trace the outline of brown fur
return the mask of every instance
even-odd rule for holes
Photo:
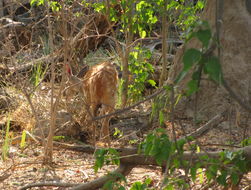
[[[106,114],[112,112],[114,109],[115,105],[118,81],[118,77],[117,72],[115,68],[110,62],[105,62],[94,66],[89,69],[85,75],[83,80],[83,84],[84,94],[86,102],[90,107],[91,114],[95,117],[97,113],[99,107],[102,106],[102,114]],[[105,138],[105,139],[110,145],[109,130],[109,123],[110,117],[103,118],[102,127],[102,134]],[[93,132],[93,140],[95,145],[96,125],[92,124]]]
[[[101,114],[106,114],[111,113],[114,109],[116,101],[117,88],[118,84],[118,75],[116,70],[114,66],[109,62],[103,62],[92,67],[88,69],[88,70],[85,74],[81,80],[73,75],[73,84],[77,82],[81,85],[76,85],[80,88],[79,90],[84,96],[86,107],[89,110],[93,117],[97,116],[98,110],[102,105],[102,110]],[[111,117],[105,117],[102,122],[102,129],[101,133],[104,137],[106,141],[110,145],[109,130],[109,121]],[[95,123],[92,123],[93,135],[93,142],[95,145],[96,129]]]

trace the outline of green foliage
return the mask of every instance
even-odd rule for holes
[[[105,163],[106,165],[111,163],[117,165],[121,164],[120,163],[119,157],[119,153],[114,149],[113,148],[109,148],[107,149],[98,149],[95,153],[94,155],[96,160],[95,161],[94,168],[95,172],[96,172],[104,166]]]
[[[198,12],[202,11],[202,10],[204,7],[205,2],[206,1],[202,0],[197,1],[196,5],[194,6],[192,1],[182,1],[179,3],[178,1],[172,0],[168,3],[167,9],[169,12],[169,16],[171,20],[180,27],[181,27],[182,30],[186,32],[185,35],[185,36],[190,33],[190,31],[194,28],[200,17],[199,18]]]
[[[139,149],[141,153],[142,151],[145,155],[152,156],[155,158],[158,165],[161,165],[169,159],[175,152],[180,151],[178,152],[183,152],[183,147],[185,143],[186,142],[184,140],[178,141],[176,145],[172,140],[171,142],[166,132],[166,130],[161,128],[158,128],[151,133],[147,135],[146,139],[141,143]]]
[[[244,159],[242,151],[235,152],[225,151],[224,151],[219,154],[220,158],[219,159],[211,158],[207,157],[209,156],[204,156],[200,158],[201,161],[191,168],[190,171],[193,180],[197,179],[196,178],[196,171],[203,165],[207,165],[206,169],[205,174],[206,177],[208,182],[214,180],[219,184],[223,186],[227,186],[227,179],[230,177],[232,183],[236,185],[239,182],[241,174],[247,172],[247,161]]]
[[[117,182],[113,180],[108,180],[110,181],[107,181],[104,185],[102,189],[109,190],[115,190],[113,189],[120,190],[125,190],[125,187],[120,183],[122,182]],[[121,181],[125,183],[126,183],[126,179],[122,174],[118,173],[110,173],[112,174],[108,174],[114,179],[116,178],[120,180],[117,181]]]
[[[47,71],[48,67],[48,66],[47,64],[46,68],[44,68],[42,67],[43,63],[37,63],[39,64],[35,64],[33,67],[31,78],[32,79],[30,79],[32,83],[35,87],[39,85],[41,81],[44,77]]]
[[[151,33],[152,27],[158,20],[156,16],[156,5],[153,0],[147,0],[135,1],[137,2],[130,0],[131,1],[123,0],[119,1],[115,0],[111,0],[110,2],[109,17],[112,22],[116,22],[120,20],[122,28],[121,32],[125,33],[125,34],[131,29],[134,34],[139,34],[140,38],[144,38]],[[106,13],[106,5],[104,1],[102,2],[94,3],[93,5],[94,9],[98,12]],[[120,5],[120,8],[118,8],[118,5]]]
[[[31,6],[36,6],[34,5],[38,6],[43,5],[45,4],[45,0],[31,0],[30,2]]]
[[[39,6],[43,5],[44,6],[46,2],[47,2],[49,6],[52,10],[53,11],[57,12],[58,11],[62,8],[59,2],[58,1],[46,0],[31,0],[30,2],[31,6]]]
[[[250,137],[246,139],[244,139],[241,143],[242,148],[243,147],[251,145],[251,137]]]
[[[162,113],[166,110],[163,110],[167,107],[168,101],[168,96],[164,95],[159,95],[161,96],[156,97],[152,103],[151,109],[152,108],[150,119],[151,123],[156,117],[156,120],[157,118],[160,124],[160,126],[162,125],[166,118],[165,117],[166,114]]]
[[[53,136],[53,140],[56,141],[65,140],[67,138],[64,136]]]
[[[239,176],[243,173],[247,173],[247,161],[244,159],[242,151],[236,152],[224,151],[219,154],[220,157],[217,159],[207,156],[207,155],[200,157],[198,162],[191,166],[189,166],[187,161],[182,160],[184,150],[183,148],[187,140],[178,140],[176,144],[172,141],[170,141],[164,129],[157,129],[151,133],[147,135],[146,139],[141,144],[138,150],[146,155],[154,157],[156,160],[157,164],[162,165],[166,162],[170,163],[169,164],[169,172],[175,171],[175,168],[185,167],[189,167],[189,172],[193,181],[195,181],[199,177],[202,181],[201,176],[202,171],[201,166],[206,167],[205,175],[208,182],[214,180],[219,184],[225,186],[227,183],[227,179],[230,178],[233,184],[237,184],[239,180]],[[166,185],[165,189],[173,189],[175,184],[180,187],[184,187],[188,188],[186,182],[182,179],[175,179],[175,177],[170,177],[164,181],[165,185]],[[201,172],[199,176],[197,175],[198,171]]]
[[[200,61],[202,54],[199,50],[192,48],[190,49],[188,49],[185,53],[183,57],[183,60],[184,66],[183,70],[187,72],[187,71],[191,69],[192,66]]]
[[[129,59],[130,64],[129,65],[129,70],[132,76],[130,83],[128,87],[128,93],[129,97],[132,101],[136,101],[140,99],[145,88],[145,83],[147,82],[151,85],[155,87],[156,85],[155,81],[151,80],[148,80],[149,76],[154,70],[153,66],[149,63],[146,61],[151,58],[151,54],[149,50],[146,50],[139,47],[135,47],[134,51],[130,53]]]
[[[115,132],[114,132],[113,136],[118,136],[116,137],[121,138],[123,135],[123,131],[122,131],[117,128],[115,128]]]
[[[190,166],[188,162],[182,159],[184,152],[184,146],[188,140],[181,139],[176,142],[170,140],[167,134],[165,129],[160,128],[155,130],[151,133],[147,135],[146,139],[139,145],[139,154],[142,153],[148,156],[155,158],[157,164],[161,166],[166,163],[169,172],[169,177],[164,180],[164,189],[175,189],[178,187],[184,189],[190,188],[187,183],[183,178],[177,178],[170,175],[174,172],[176,168],[185,167],[191,176],[192,180],[195,181],[198,177],[203,184],[203,173],[205,173],[206,180],[209,182],[214,181],[223,186],[227,185],[227,180],[230,178],[233,184],[237,184],[239,182],[241,174],[247,172],[247,162],[243,156],[243,152],[241,151],[236,152],[224,151],[219,154],[219,158],[210,157],[206,155],[199,157],[197,162]],[[100,149],[97,151],[95,153],[96,160],[94,168],[96,173],[104,164],[112,163],[118,165],[119,163],[119,155],[117,151],[113,149],[109,148],[110,149]],[[148,179],[142,183],[140,182],[136,182],[132,185],[131,190],[141,190],[148,189],[152,180]],[[119,183],[112,181],[110,181],[105,184],[104,189],[125,189],[125,187]],[[118,178],[126,183],[125,177],[119,174],[111,173],[113,179]],[[206,168],[205,172],[200,168],[202,167]]]
[[[155,15],[155,11],[153,8],[153,3],[150,2],[152,1],[139,1],[136,5],[136,14],[134,18],[133,17],[133,22],[137,25],[133,27],[138,31],[138,32],[141,38],[145,38],[147,36],[147,32],[149,35],[152,29],[152,25],[156,23],[158,19],[157,18]]]
[[[159,121],[159,125],[162,126],[164,126],[164,122],[168,119],[168,116],[170,112],[170,109],[169,109],[171,105],[170,104],[170,86],[164,86],[165,90],[166,88],[166,93],[158,96],[159,97],[156,97],[152,103],[151,109],[152,108],[150,119],[150,122],[154,121],[155,119]],[[175,94],[174,101],[174,106],[176,106],[182,96],[182,94]]]
[[[200,50],[192,48],[188,49],[184,54],[183,58],[183,62],[184,66],[182,71],[179,74],[175,81],[176,84],[182,80],[186,75],[189,71],[193,70],[192,79],[187,83],[188,89],[186,95],[190,95],[198,91],[202,73],[206,74],[212,80],[219,84],[221,84],[223,77],[220,63],[218,57],[208,55],[209,47],[210,42],[214,40],[213,39],[210,28],[208,23],[204,21],[197,23],[197,27],[195,31],[194,31],[189,35],[188,40],[189,40],[194,37],[198,39],[201,43],[202,45],[202,49]]]
[[[131,190],[143,190],[150,189],[148,187],[151,183],[152,180],[149,178],[147,178],[143,183],[139,182],[135,182],[130,189]]]
[[[205,68],[204,72],[209,75],[210,78],[218,83],[221,83],[222,79],[223,81],[222,75],[221,66],[219,62],[219,59],[217,57],[213,56],[208,58],[206,64],[205,63]]]
[[[179,1],[173,0],[168,1],[167,7],[163,6],[167,3],[163,0],[141,0],[137,1],[129,0],[110,0],[110,9],[108,10],[106,4],[109,1],[102,1],[95,3],[88,3],[88,0],[81,3],[87,7],[93,7],[98,12],[109,13],[108,17],[113,22],[120,22],[121,26],[121,31],[125,36],[130,32],[137,34],[142,38],[149,37],[153,27],[157,22],[157,15],[161,15],[164,11],[168,11],[169,20],[183,29],[187,41],[195,37],[201,44],[201,49],[188,48],[183,57],[183,69],[175,80],[175,84],[179,83],[187,74],[192,72],[191,80],[187,83],[188,87],[187,95],[190,95],[198,91],[202,74],[206,75],[212,80],[220,84],[223,79],[220,62],[218,58],[207,53],[213,40],[212,33],[208,23],[204,21],[198,21],[197,13],[204,8],[204,0],[199,0],[195,6],[189,5],[190,2],[183,0]],[[230,178],[234,184],[238,183],[240,174],[247,172],[247,163],[243,156],[242,152],[234,152],[225,151],[220,154],[220,159],[211,158],[207,156],[200,157],[198,162],[193,165],[188,167],[188,161],[183,161],[184,146],[187,140],[170,141],[165,129],[156,129],[152,133],[148,134],[146,138],[139,146],[139,152],[154,158],[158,165],[168,165],[167,171],[171,175],[178,167],[184,166],[194,182],[199,177],[201,183],[203,174],[202,167],[206,167],[205,174],[208,182],[214,180],[223,186],[226,185],[227,179]],[[145,87],[145,81],[154,87],[156,84],[154,80],[148,80],[149,75],[153,72],[153,66],[146,61],[152,56],[150,52],[137,45],[129,55],[129,70],[132,76],[132,82],[129,86],[129,98],[135,101],[141,98]],[[96,160],[94,166],[95,173],[106,164],[120,165],[119,154],[115,149],[110,148],[106,149],[98,149],[95,153]],[[152,116],[157,115],[161,126],[165,120],[166,108],[169,100],[169,96],[159,96],[153,104]],[[177,189],[177,186],[183,189],[188,188],[188,185],[183,178],[176,178],[169,174],[168,177],[164,180],[165,190]],[[53,11],[58,11],[62,8],[58,1],[35,0],[31,0],[31,5],[35,6],[45,5],[46,1]],[[35,86],[37,86],[45,73],[39,64],[34,70],[34,74],[32,80]],[[9,120],[6,129],[5,141],[2,150],[3,159],[7,158],[10,141],[9,134]],[[148,189],[152,180],[148,179],[142,183],[137,181],[132,185],[131,190],[141,190]],[[119,189],[124,190],[125,188],[122,184],[113,181],[109,181],[104,185],[103,189]],[[125,177],[120,174],[111,173],[112,176],[126,182]],[[251,144],[251,140],[247,139],[241,144],[246,145]],[[113,135],[121,136],[121,132],[117,129]],[[175,105],[178,102],[181,96],[179,95],[176,99]],[[120,85],[120,90],[123,83],[122,79]],[[71,3],[71,1],[64,1],[64,3]],[[170,91],[169,86],[166,91]],[[22,140],[23,144],[26,140]]]

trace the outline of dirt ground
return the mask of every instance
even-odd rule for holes
[[[42,165],[43,151],[43,147],[35,143],[29,143],[27,148],[23,151],[19,148],[19,144],[13,145],[10,148],[10,153],[9,157],[6,161],[0,160],[0,189],[7,190],[13,190],[20,189],[21,187],[31,183],[44,182],[84,183],[90,181],[106,174],[110,171],[114,170],[117,167],[110,165],[105,167],[101,170],[95,173],[93,168],[94,162],[93,155],[55,147],[53,156],[54,158],[54,166],[50,167]],[[233,127],[230,131],[230,129],[226,130],[227,126],[227,122],[222,122],[219,127],[213,129],[205,135],[198,139],[202,150],[216,150],[234,147],[242,138],[245,133],[250,135],[250,128]],[[162,182],[163,175],[160,167],[150,166],[148,167],[138,167],[133,169],[131,173],[127,177],[127,184],[124,185],[129,188],[135,181],[143,181],[148,178],[153,179],[149,188],[158,189]],[[182,121],[182,127],[179,125],[176,126],[176,133],[179,137],[183,136],[184,131],[188,134],[194,130],[194,126],[191,125],[191,121]],[[208,186],[203,182],[198,181],[190,184],[190,189],[205,189],[222,189],[215,185]],[[249,174],[243,177],[240,189],[251,189],[251,175]],[[68,189],[70,188],[56,187],[37,187],[31,189]],[[171,135],[171,125],[167,122],[166,125],[167,130]],[[118,145],[117,139],[113,141],[114,145]],[[178,175],[185,172],[181,170],[178,170]]]

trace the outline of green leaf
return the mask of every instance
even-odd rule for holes
[[[147,185],[150,185],[152,181],[151,178],[147,178],[144,183]]]
[[[189,96],[198,91],[198,81],[196,80],[190,80],[187,85],[188,85],[188,89],[186,93],[187,96]]]
[[[146,36],[146,31],[144,30],[140,30],[139,33],[141,38],[145,38]]]
[[[197,8],[202,9],[204,8],[204,3],[202,1],[198,1],[196,5]]]
[[[235,185],[237,185],[239,181],[239,175],[236,173],[232,173],[230,177],[231,177],[231,182]]]
[[[167,185],[164,189],[165,190],[174,190],[174,188],[172,184]]]
[[[127,181],[124,175],[118,172],[114,172],[114,173],[108,175],[112,175],[112,176],[117,178],[121,180],[122,181],[126,182]]]
[[[191,167],[190,172],[192,180],[195,181],[196,179],[197,169],[199,168],[195,167]]]
[[[218,83],[221,83],[223,79],[222,73],[221,66],[217,57],[210,57],[205,65],[205,68],[207,72],[210,77],[211,78]]]
[[[202,54],[199,50],[192,48],[190,49],[188,49],[185,53],[183,57],[183,62],[184,66],[183,71],[188,71],[195,63],[199,62],[199,61],[201,58]]]
[[[125,186],[124,188],[121,184],[119,188],[117,189],[119,190],[125,190]]]
[[[136,182],[131,186],[133,187],[129,190],[144,190],[145,189],[142,183],[140,182]]]
[[[148,82],[151,86],[156,87],[156,82],[153,80],[148,80]]]
[[[227,172],[225,171],[221,171],[221,176],[220,174],[217,178],[217,182],[222,185],[226,186],[227,184]]]
[[[44,1],[46,0],[31,0],[30,4],[32,5],[30,6],[33,6],[38,5],[36,6],[44,5]]]
[[[182,152],[183,150],[183,148],[186,142],[186,139],[180,139],[182,140],[178,140],[177,143],[177,149],[181,150]]]
[[[163,142],[160,146],[160,150],[158,155],[156,155],[156,162],[160,165],[162,165],[163,161],[167,161],[170,155],[171,147],[171,143],[168,141]]]
[[[36,3],[37,0],[31,0],[30,3],[31,7],[32,6]]]
[[[239,170],[244,173],[247,171],[247,161],[243,159],[245,158],[237,158],[239,159],[235,162],[235,166],[238,167]]]
[[[208,181],[209,181],[216,177],[217,176],[218,166],[215,164],[211,165],[207,168],[207,169],[205,173]],[[206,162],[211,162],[209,160]]]
[[[165,119],[164,114],[162,110],[159,112],[159,121],[160,125],[163,125],[165,120],[164,117]]]
[[[113,188],[113,184],[114,182],[110,180],[108,181],[104,184],[104,185],[102,189],[108,190],[112,190]]]
[[[103,167],[105,159],[105,155],[107,152],[107,150],[105,149],[98,149],[95,153],[94,155],[96,159],[95,162],[94,167],[94,171],[97,172],[98,170],[99,169]]]
[[[202,30],[197,31],[196,35],[198,39],[202,42],[203,46],[204,47],[208,47],[211,37],[212,39],[211,30],[209,29],[204,30],[200,29]]]
[[[160,139],[159,138],[155,138],[153,144],[152,148],[150,152],[150,156],[156,156],[160,151],[159,145],[160,143]]]
[[[192,74],[192,79],[194,80],[198,80],[196,81],[200,80],[201,76],[201,72],[198,70],[196,71]]]

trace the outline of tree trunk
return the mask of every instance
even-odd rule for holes
[[[0,0],[0,18],[4,16],[4,4],[3,0]]]
[[[122,88],[121,100],[122,102],[122,108],[126,107],[128,99],[128,94],[129,76],[129,57],[131,50],[131,46],[133,39],[134,34],[133,33],[133,29],[132,20],[134,12],[134,5],[133,1],[127,1],[128,4],[127,5],[129,10],[127,14],[128,21],[127,26],[127,28],[124,28],[126,45],[125,48],[125,53],[123,54],[122,61],[122,69],[123,67],[122,74],[122,81],[123,79]]]
[[[217,23],[221,23],[219,34],[220,49],[221,53],[220,59],[224,78],[233,91],[247,104],[251,105],[251,44],[250,46],[251,38],[251,0],[238,0],[240,1],[232,0],[224,1],[223,8],[219,13],[222,14],[222,19]],[[236,104],[235,100],[226,91],[223,87],[208,80],[202,80],[197,100],[198,119],[209,119],[217,112],[221,112],[224,110],[229,110],[233,113],[244,113],[240,106]],[[175,57],[174,64],[171,70],[169,77],[170,80],[174,80],[183,67],[182,56],[185,50],[189,48],[201,48],[200,44],[195,38],[178,51]],[[207,20],[211,27],[212,33],[216,32],[216,9],[220,7],[216,6],[217,0],[207,1],[205,9],[202,15],[202,20]],[[194,115],[193,107],[196,100],[195,96],[181,100],[176,108],[178,114],[183,114],[188,117]],[[187,82],[191,79],[191,75],[185,78],[179,85],[180,89],[186,87]],[[213,52],[217,57],[217,49]]]
[[[168,50],[167,46],[168,32],[167,15],[167,11],[166,9],[167,5],[167,1],[165,1],[163,6],[162,21],[162,55],[163,59],[162,68],[161,74],[159,82],[159,86],[162,86],[167,77],[167,56]]]

